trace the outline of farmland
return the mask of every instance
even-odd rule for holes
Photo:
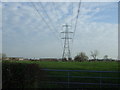
[[[97,70],[106,71],[117,71],[119,67],[119,63],[114,61],[112,62],[113,61],[109,62],[98,62],[100,61],[96,62],[98,61],[94,62],[63,62],[59,61],[61,62],[57,62],[51,61],[52,62],[47,61],[43,62],[45,61],[3,61],[3,63],[21,63],[32,64],[36,64],[40,66],[42,68],[57,69],[68,69],[72,70],[70,69],[74,70],[78,69],[79,70],[95,70],[99,71]]]
[[[119,63],[114,61],[112,62],[77,62],[60,62],[50,61],[52,62],[46,61],[3,61],[3,68],[2,66],[3,72],[3,87],[5,88],[9,87],[8,81],[9,82],[11,81],[10,85],[11,84],[15,86],[13,87],[32,88],[45,88],[43,87],[52,88],[59,87],[63,88],[67,86],[64,84],[55,84],[51,85],[45,82],[51,81],[60,82],[67,82],[68,80],[68,72],[60,71],[62,72],[56,71],[45,71],[41,69],[46,69],[63,70],[81,70],[98,71],[118,71],[119,69]],[[74,82],[91,83],[89,82],[95,83],[99,82],[99,80],[98,78],[92,79],[88,78],[87,80],[86,77],[100,77],[100,75],[103,77],[108,77],[119,78],[119,77],[118,73],[99,73],[81,72],[69,72],[70,76],[81,76],[86,78],[70,78],[71,83],[72,82]],[[114,79],[102,79],[102,82],[107,83],[111,83],[118,84],[118,79],[112,80]],[[16,83],[19,79],[21,82],[22,83],[24,83],[24,85],[22,85],[18,83],[16,85],[15,81]],[[95,87],[95,85],[91,85],[91,87]],[[11,76],[11,80],[7,80],[10,78]],[[6,84],[7,83],[6,87],[4,84]],[[100,86],[96,86],[97,88]],[[75,87],[77,87],[76,85]],[[48,77],[49,76],[51,77]],[[15,82],[12,82],[13,81]],[[44,84],[45,83],[47,84]],[[44,86],[45,85],[47,86]]]

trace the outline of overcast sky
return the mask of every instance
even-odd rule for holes
[[[63,35],[59,33],[64,30],[61,26],[66,23],[71,25],[71,20],[72,22],[72,28],[68,29],[72,32],[75,25],[75,18],[77,14],[78,4],[80,3],[62,2],[58,2],[50,3],[52,2],[33,3],[39,11],[40,15],[37,13],[30,2],[18,2],[20,3],[14,2],[5,2],[7,3],[3,3],[2,21],[3,27],[3,53],[6,53],[8,57],[9,56],[15,56],[32,58],[34,57],[39,58],[50,57],[61,58],[62,54],[63,41],[59,38],[63,37]],[[73,45],[71,45],[72,52],[72,57],[73,57],[80,52],[85,52],[91,59],[90,52],[90,51],[97,50],[99,51],[99,58],[103,58],[104,55],[108,55],[110,59],[111,58],[117,58],[118,56],[118,6],[117,2],[82,2],[81,5],[78,21],[77,28],[75,34],[74,41]],[[44,21],[45,20],[50,27],[48,27]],[[46,14],[47,12],[48,16]]]

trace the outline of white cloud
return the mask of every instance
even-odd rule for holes
[[[4,50],[7,54],[11,56],[16,54],[17,55],[26,56],[26,57],[30,56],[41,57],[60,57],[61,53],[61,47],[60,42],[57,37],[58,37],[59,33],[56,33],[55,29],[50,30],[43,20],[33,8],[30,4],[26,3],[27,4],[21,3],[5,3],[9,5],[8,6],[4,6],[3,19],[4,28],[3,37],[5,37],[4,42],[5,45]],[[79,15],[78,24],[75,36],[74,48],[73,57],[78,52],[83,51],[87,52],[89,54],[90,51],[95,49],[99,49],[101,53],[101,58],[104,54],[108,54],[107,53],[113,57],[116,57],[117,53],[117,28],[117,24],[105,23],[104,21],[100,23],[101,22],[96,22],[90,21],[94,18],[96,18],[96,14],[101,12],[102,10],[106,10],[105,7],[110,7],[111,3],[82,3],[81,11]],[[72,4],[70,3],[55,3],[55,5],[56,11],[55,11],[52,3],[42,3],[42,4],[45,8],[46,12],[49,16],[51,20],[50,22],[44,12],[44,10],[41,11],[40,5],[38,3],[34,3],[37,7],[37,8],[44,18],[48,23],[50,27],[51,28],[55,26],[58,32],[62,31],[62,24],[66,23],[70,24],[71,18],[72,15],[74,23],[73,25],[75,24],[75,20],[76,14],[78,7],[78,3],[74,3],[73,6],[74,4],[73,14],[70,13],[71,9],[69,9]],[[97,17],[97,19],[101,18],[102,17]]]

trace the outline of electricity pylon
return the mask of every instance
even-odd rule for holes
[[[73,39],[69,37],[69,34],[74,32],[69,32],[69,29],[70,25],[66,25],[68,24],[62,26],[65,27],[65,31],[61,32],[62,34],[63,32],[64,36],[62,39],[64,39],[64,45],[62,59],[65,60],[71,60],[73,58],[71,58],[70,45],[70,39]]]

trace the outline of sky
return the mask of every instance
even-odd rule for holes
[[[68,24],[72,26],[69,29],[69,31],[73,31],[75,26],[75,22],[78,8],[78,2],[46,2],[40,2],[42,3],[37,2],[33,3],[27,2],[5,2],[1,4],[0,5],[0,9],[2,6],[2,13],[0,16],[2,15],[2,26],[0,26],[0,30],[1,28],[3,29],[2,34],[2,52],[7,54],[6,55],[10,57],[15,56],[29,58],[60,58],[62,57],[63,47],[63,40],[60,39],[64,36],[60,32],[64,31],[65,27],[64,29],[61,25]],[[72,57],[73,57],[79,53],[84,52],[91,58],[90,54],[91,51],[98,50],[99,52],[98,58],[103,58],[104,55],[108,55],[109,58],[117,58],[118,56],[118,3],[116,2],[82,2],[81,5],[78,21],[73,44],[72,45],[72,41],[70,44]],[[37,12],[34,8],[33,6],[34,4],[37,9],[39,13],[39,15]],[[74,35],[70,35],[71,38]]]

